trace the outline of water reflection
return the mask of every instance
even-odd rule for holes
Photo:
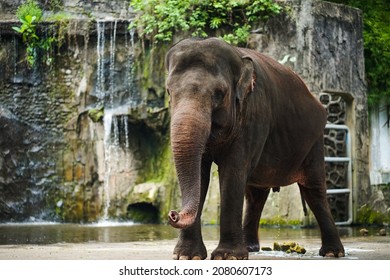
[[[25,244],[43,244],[104,242],[102,243],[117,242],[151,241],[158,240],[169,240],[176,239],[178,235],[178,230],[166,225],[145,225],[129,223],[104,222],[106,223],[86,224],[88,225],[74,224],[38,223],[0,224],[0,245]],[[260,228],[260,239],[283,240],[293,240],[299,238],[308,239],[315,238],[319,238],[319,230],[315,228],[266,228]],[[204,226],[202,229],[204,240],[219,240],[219,226]],[[342,227],[339,234],[343,237],[359,236],[358,228]]]

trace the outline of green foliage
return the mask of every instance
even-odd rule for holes
[[[382,98],[385,98],[387,104],[390,104],[390,5],[383,3],[386,1],[381,1],[383,5],[377,5],[383,9],[367,13],[364,23],[364,35],[365,57],[366,72],[369,92],[369,99],[370,104],[378,104]]]
[[[40,38],[37,34],[37,23],[42,19],[43,11],[35,0],[28,0],[18,8],[16,14],[22,26],[12,28],[18,33],[21,34],[23,42],[26,44],[26,59],[30,67],[34,66],[37,59],[37,54],[39,50],[43,50],[45,54],[48,54],[49,50],[50,50],[52,45],[55,41],[55,39],[51,37],[47,38]],[[46,55],[45,60],[48,65],[51,61],[51,56]]]
[[[63,4],[63,0],[46,0],[45,5],[46,5],[46,9],[53,11],[58,11],[62,10],[64,5]]]
[[[88,111],[88,115],[91,119],[94,122],[98,122],[103,120],[104,116],[104,107],[98,107],[100,108],[95,108],[91,109]]]
[[[359,210],[358,208],[357,217],[357,223],[361,224],[378,225],[388,224],[390,221],[390,215],[387,213],[382,213],[378,211],[372,209],[369,205],[365,204]]]
[[[266,20],[271,16],[280,13],[281,7],[272,0],[257,0],[253,1],[245,0],[141,0],[134,0],[129,3],[137,14],[135,20],[130,24],[130,28],[136,28],[140,36],[145,39],[149,40],[153,43],[167,42],[171,41],[175,32],[187,32],[193,36],[198,37],[207,37],[210,32],[218,33],[227,42],[237,45],[245,44],[252,27],[261,20]]]
[[[34,0],[27,0],[25,3],[18,7],[16,14],[17,18],[21,21],[22,20],[26,20],[27,15],[28,16],[31,17],[35,17],[37,22],[41,20],[43,13],[42,9],[39,7],[38,3]]]
[[[36,16],[32,16],[28,14],[29,15],[24,15],[24,17],[19,19],[22,24],[20,27],[13,27],[14,30],[22,35],[23,42],[25,43],[27,48],[26,51],[26,59],[30,66],[33,66],[35,62],[36,58],[36,52],[37,48],[40,44],[40,39],[36,33],[36,24],[37,18]]]
[[[356,7],[362,10],[364,27],[363,33],[364,39],[365,65],[368,88],[368,100],[370,105],[374,105],[379,104],[380,100],[384,99],[387,104],[390,104],[390,6],[387,0],[329,0],[332,2],[340,3]]]

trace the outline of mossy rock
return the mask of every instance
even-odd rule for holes
[[[104,114],[104,108],[102,107],[98,108],[94,108],[89,110],[88,113],[89,118],[94,122],[98,122],[103,120]]]
[[[361,224],[376,225],[382,225],[385,223],[389,223],[390,221],[390,214],[388,213],[383,213],[375,210],[370,207],[369,205],[365,204],[357,211],[357,223]]]
[[[298,220],[291,220],[283,219],[279,217],[275,217],[275,218],[264,219],[260,219],[260,225],[263,226],[287,226],[285,227],[292,226],[300,226],[302,223],[302,221]]]

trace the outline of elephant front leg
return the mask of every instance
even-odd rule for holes
[[[202,239],[201,230],[200,220],[197,220],[191,228],[181,230],[180,233],[179,239],[173,253],[173,260],[201,260],[206,259],[207,255],[207,251]]]
[[[173,260],[202,260],[207,258],[207,251],[202,238],[201,229],[201,215],[205,199],[208,189],[210,177],[211,161],[203,159],[201,169],[201,191],[199,208],[196,219],[193,225],[188,228],[180,230],[179,239],[174,249],[173,256]]]
[[[219,173],[220,178],[221,200],[220,227],[220,239],[218,247],[212,252],[211,259],[220,260],[224,259],[233,260],[239,260],[248,259],[248,251],[244,242],[242,227],[242,215],[245,181],[243,176],[238,175],[236,170],[220,168]]]

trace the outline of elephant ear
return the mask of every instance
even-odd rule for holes
[[[253,61],[251,57],[246,55],[242,57],[242,64],[240,77],[237,83],[236,88],[236,98],[239,104],[240,104],[240,108],[242,108],[243,101],[245,100],[246,96],[254,90],[256,79],[256,74],[254,68]]]

